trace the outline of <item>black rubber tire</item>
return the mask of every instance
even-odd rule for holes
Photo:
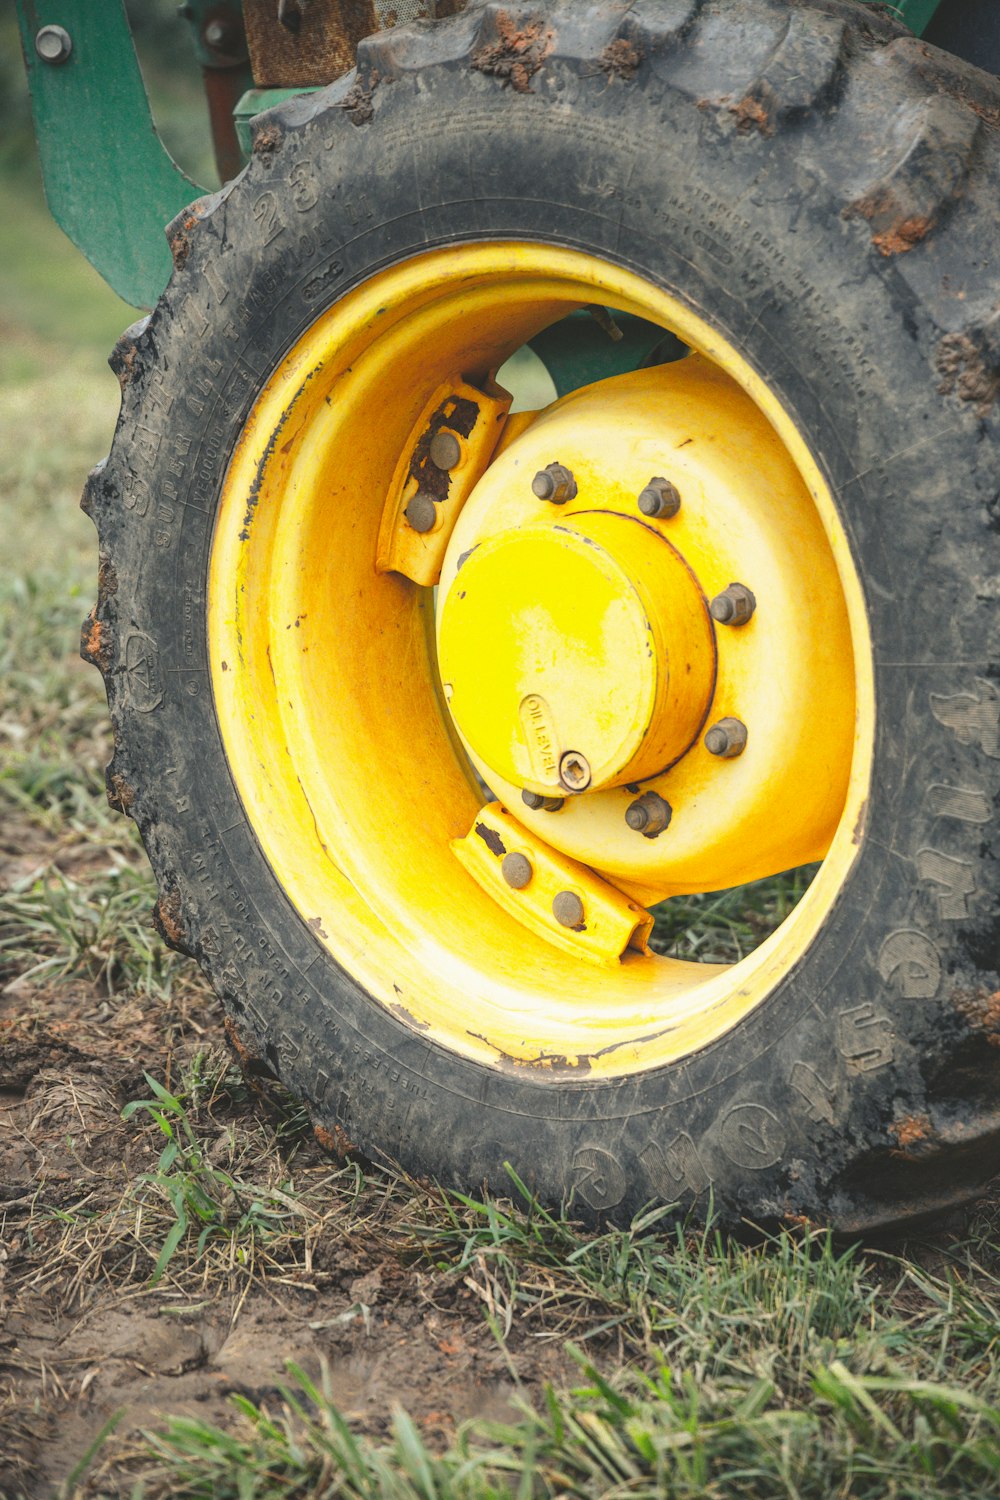
[[[261,118],[246,173],[170,226],[176,271],[155,313],[124,336],[111,360],[123,383],[123,411],[109,460],[90,477],[84,503],[100,531],[101,585],[83,651],[104,673],[116,738],[108,795],[137,821],[159,883],[159,924],[171,942],[196,956],[223,998],[236,1036],[307,1100],[318,1126],[448,1183],[509,1187],[502,1161],[512,1160],[544,1200],[620,1219],[652,1200],[702,1211],[710,1195],[725,1222],[810,1218],[850,1231],[919,1217],[971,1197],[1000,1166],[1000,883],[992,830],[1000,784],[1000,616],[998,600],[1000,321],[994,251],[1000,211],[998,82],[925,46],[850,0],[572,0],[534,6],[482,4],[451,20],[398,29],[361,44],[357,74]],[[228,456],[267,371],[328,303],[381,268],[437,244],[512,236],[567,244],[625,264],[694,306],[744,352],[796,419],[830,478],[866,592],[876,659],[877,717],[874,782],[857,860],[838,903],[798,968],[735,1030],[679,1065],[607,1082],[476,1065],[431,1043],[371,999],[336,965],[286,901],[249,828],[226,764],[208,685],[204,606],[213,515]],[[302,194],[303,160],[320,190]]]

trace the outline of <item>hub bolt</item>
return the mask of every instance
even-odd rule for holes
[[[590,784],[592,777],[591,769],[586,757],[575,751],[567,751],[560,757],[559,768],[560,782],[571,792],[582,793]]]
[[[554,898],[552,904],[552,912],[557,922],[564,927],[578,929],[582,927],[585,915],[583,902],[575,892],[567,891],[561,891]]]
[[[735,627],[744,625],[751,619],[756,607],[756,599],[749,587],[737,582],[728,584],[727,588],[713,598],[710,604],[710,614],[716,622]]]
[[[520,890],[527,886],[533,876],[533,868],[527,857],[519,853],[512,852],[505,855],[501,865],[501,872],[506,883],[515,890]]]
[[[532,482],[532,491],[538,499],[561,505],[576,497],[578,492],[576,483],[571,471],[560,463],[550,463],[547,467],[536,474]]]
[[[434,528],[438,516],[434,499],[428,491],[418,490],[406,506],[404,514],[408,523],[413,530],[419,533],[427,533]]]
[[[668,827],[672,817],[672,809],[669,803],[657,793],[651,791],[645,793],[630,804],[625,813],[626,824],[632,831],[639,832],[648,839],[652,839]]]
[[[533,811],[542,810],[553,812],[560,810],[564,804],[565,799],[557,796],[546,796],[524,789],[521,794],[524,805]]]
[[[727,716],[714,724],[705,734],[704,745],[711,754],[723,758],[734,758],[742,754],[747,742],[747,728],[740,720]]]
[[[680,508],[681,498],[675,486],[662,477],[653,477],[639,494],[637,502],[640,512],[650,518],[670,519],[677,515]]]
[[[446,430],[441,430],[435,434],[429,446],[429,459],[437,468],[447,471],[453,469],[460,462],[462,451],[458,438],[451,432]]]

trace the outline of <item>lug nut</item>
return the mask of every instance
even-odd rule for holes
[[[538,499],[561,505],[576,497],[578,492],[576,483],[571,471],[560,463],[550,463],[547,467],[536,474],[532,482],[532,491]]]
[[[581,793],[590,785],[592,774],[589,763],[583,755],[575,751],[567,751],[560,757],[559,768],[560,782],[571,792]]]
[[[511,852],[504,856],[501,866],[501,872],[504,879],[511,888],[519,890],[527,886],[533,876],[533,868],[527,857],[522,854]]]
[[[626,824],[633,831],[638,832],[648,839],[653,839],[669,826],[672,816],[672,809],[669,803],[657,793],[651,791],[645,793],[630,804],[625,813]]]
[[[56,25],[45,25],[35,35],[35,48],[38,55],[43,61],[51,65],[60,65],[68,60],[72,51],[72,37],[63,27]]]
[[[426,491],[418,490],[407,505],[404,511],[405,518],[412,529],[419,533],[426,533],[432,530],[436,522],[437,512],[434,498]]]
[[[650,518],[669,519],[675,517],[680,508],[681,498],[675,486],[662,477],[653,477],[639,495],[637,501],[640,512]]]
[[[712,755],[724,758],[734,758],[742,754],[747,742],[747,728],[740,720],[727,716],[714,724],[705,734],[704,745]]]
[[[740,582],[729,583],[726,589],[712,599],[709,607],[712,618],[718,623],[736,627],[744,625],[751,619],[756,607],[756,599],[751,590]]]
[[[524,789],[521,794],[522,800],[525,806],[534,811],[542,810],[553,812],[560,810],[564,804],[565,799],[557,796],[546,796]]]
[[[585,913],[582,900],[576,893],[569,891],[562,891],[555,896],[552,903],[552,912],[557,922],[564,927],[577,929],[582,927]]]
[[[429,446],[429,456],[431,463],[441,470],[447,471],[453,469],[460,461],[462,454],[461,446],[458,439],[451,431],[441,430],[435,434]]]

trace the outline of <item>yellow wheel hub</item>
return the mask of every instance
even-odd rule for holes
[[[640,780],[664,769],[690,745],[705,718],[714,683],[715,650],[707,606],[689,570],[667,540],[635,519],[606,513],[576,513],[569,525],[556,520],[502,533],[472,551],[448,590],[441,614],[439,651],[445,696],[460,732],[490,772],[543,795],[578,792]]]
[[[216,519],[207,607],[212,689],[226,755],[252,830],[303,925],[301,964],[321,945],[359,985],[428,1040],[493,1066],[578,1067],[594,1076],[658,1067],[714,1040],[756,1008],[804,953],[832,907],[854,858],[868,785],[874,724],[871,655],[864,599],[825,476],[787,411],[733,347],[695,312],[638,276],[584,254],[543,245],[490,243],[438,249],[374,276],[318,318],[267,381],[230,462]],[[532,334],[574,309],[595,304],[635,314],[672,330],[697,354],[573,393],[533,419],[505,416],[491,376]],[[646,953],[647,902],[675,891],[720,889],[813,858],[824,863],[805,896],[773,936],[731,970]],[[705,606],[737,581],[753,592],[757,608],[744,624],[710,619]],[[675,516],[643,517],[636,498],[656,475],[674,484],[682,500]],[[532,492],[533,476],[554,462],[572,470],[577,493],[558,506]],[[651,838],[626,818],[633,801],[650,793],[670,805],[673,819]],[[738,720],[748,731],[741,755],[712,753],[712,731]],[[590,779],[572,796],[557,776],[567,750],[588,761]],[[261,933],[259,962],[267,962],[277,994],[295,987]],[[563,797],[559,811],[529,810],[523,790]],[[473,871],[470,837],[491,862],[488,875]],[[503,805],[484,809],[483,781]]]

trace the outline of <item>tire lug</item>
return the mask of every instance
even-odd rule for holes
[[[638,508],[643,515],[649,518],[670,519],[677,515],[681,504],[681,497],[675,486],[662,477],[653,477],[640,493],[637,499]]]
[[[529,884],[533,874],[532,864],[524,854],[512,852],[505,855],[501,865],[501,872],[507,885],[516,890],[521,890]]]
[[[709,607],[711,616],[716,622],[734,627],[745,625],[751,619],[756,607],[756,599],[751,590],[741,583],[734,582],[712,599]]]
[[[557,922],[562,926],[569,928],[578,928],[582,926],[585,914],[584,906],[581,898],[573,891],[561,891],[552,900],[552,912]]]
[[[712,755],[724,758],[735,758],[742,754],[746,746],[748,734],[746,726],[738,718],[726,717],[716,722],[705,734],[704,745]]]
[[[630,804],[625,813],[626,824],[633,831],[638,832],[648,839],[653,839],[668,827],[672,817],[672,809],[669,803],[657,793],[651,791],[645,793]]]
[[[451,432],[447,430],[439,430],[430,442],[428,455],[432,464],[444,471],[449,471],[457,466],[462,456],[462,450],[458,438]]]
[[[571,750],[563,753],[559,762],[559,779],[569,792],[582,793],[589,787],[592,779],[591,768],[587,759],[581,753]]]
[[[404,512],[405,517],[410,527],[418,533],[427,533],[434,528],[437,517],[437,511],[435,501],[429,492],[419,489],[406,506]]]
[[[532,492],[538,499],[561,505],[576,497],[578,492],[573,473],[561,463],[550,463],[546,468],[537,472],[532,481]]]
[[[534,811],[542,810],[553,812],[560,810],[564,804],[565,798],[554,796],[546,796],[524,789],[521,794],[522,800],[525,806]]]

